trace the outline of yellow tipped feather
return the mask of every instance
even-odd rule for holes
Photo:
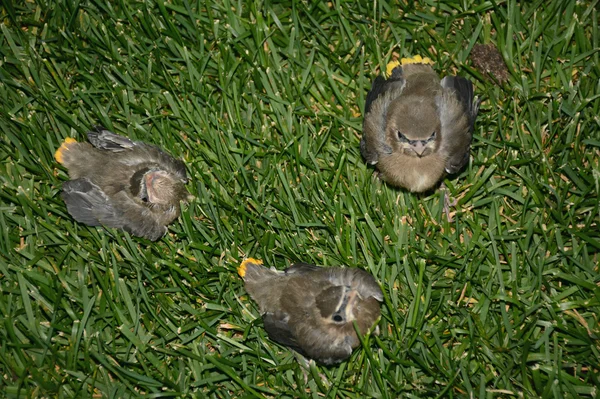
[[[243,278],[245,276],[246,272],[246,268],[248,263],[252,263],[254,264],[261,265],[264,263],[260,260],[259,260],[252,258],[246,258],[240,265],[237,270],[238,270],[238,274]]]
[[[388,79],[392,74],[393,69],[400,65],[400,62],[396,60],[388,63],[386,67],[386,75]]]
[[[424,58],[419,55],[417,55],[411,58],[402,58],[399,65],[416,64],[426,64],[433,65],[433,63],[431,59],[427,57]]]
[[[427,57],[422,58],[419,54],[415,56],[410,58],[401,58],[400,61],[396,60],[389,62],[386,67],[386,77],[389,78],[392,74],[392,72],[396,67],[411,64],[426,64],[433,65],[433,61]]]
[[[56,151],[55,154],[55,158],[58,162],[62,164],[64,160],[63,157],[63,153],[68,150],[68,148],[69,144],[78,142],[74,139],[69,137],[64,140],[64,141],[61,145]]]

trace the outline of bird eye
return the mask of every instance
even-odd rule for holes
[[[342,316],[338,315],[340,314],[335,314],[337,315],[334,315],[332,319],[334,320],[332,321],[338,322],[342,322],[343,320]]]
[[[140,196],[140,198],[142,201],[147,203],[148,201],[148,197],[144,195]]]
[[[435,140],[436,136],[436,132],[434,131],[428,139],[427,141],[429,142],[433,140]]]
[[[397,131],[398,138],[400,142],[404,143],[408,142],[408,139],[399,131]]]

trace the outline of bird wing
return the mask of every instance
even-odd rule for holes
[[[289,317],[286,313],[267,313],[263,315],[263,321],[265,329],[271,339],[294,350],[300,354],[314,359],[327,365],[331,365],[339,362],[347,358],[352,352],[352,348],[348,340],[343,336],[330,336],[331,333],[318,324],[318,321],[311,322],[306,321],[294,323],[291,327],[288,321]]]
[[[133,235],[147,238],[153,241],[160,239],[167,231],[167,227],[157,219],[159,216],[148,207],[136,203],[125,191],[121,191],[111,197],[114,207],[119,210],[118,219],[112,216],[100,219],[100,222],[109,227],[121,228]]]
[[[101,126],[97,126],[87,133],[88,140],[95,148],[116,152],[121,152],[133,148],[136,144],[135,142],[125,137],[115,134]]]
[[[297,337],[297,345],[302,348],[302,354],[325,364],[329,365],[337,363],[345,359],[351,355],[352,351],[352,338],[345,329],[339,329],[331,328],[326,325],[320,319],[314,319],[296,323],[293,328]]]
[[[119,219],[119,213],[113,206],[107,195],[103,192],[101,188],[94,184],[88,178],[81,178],[74,180],[68,181],[63,184],[63,191],[61,195],[67,206],[67,209],[73,218],[79,222],[92,226],[97,226],[103,223],[102,219]]]
[[[365,107],[365,114],[363,124],[363,133],[360,144],[360,150],[362,155],[369,164],[373,165],[377,163],[380,154],[392,154],[392,148],[385,143],[386,135],[386,115],[388,107],[393,100],[400,96],[405,86],[406,82],[403,76],[402,67],[396,67],[388,79],[378,76],[374,81],[372,87],[367,96]]]
[[[137,204],[122,191],[110,197],[99,187],[86,178],[81,178],[64,182],[62,196],[72,217],[79,222],[92,226],[103,225],[107,227],[120,228],[134,235],[144,237],[154,241],[162,237],[167,229],[155,219],[155,215],[146,208]]]
[[[252,295],[255,300],[268,301],[268,306],[263,306],[259,303],[259,307],[271,309],[263,314],[264,327],[271,339],[279,343],[290,347],[305,356],[307,352],[299,340],[298,331],[298,325],[305,323],[310,325],[314,324],[313,317],[315,302],[313,289],[318,289],[319,281],[314,283],[309,279],[303,276],[294,275],[289,277],[281,275],[276,280],[266,281],[263,286],[263,291],[269,291],[260,297]],[[305,267],[310,269],[317,266],[302,263],[293,265],[286,270],[286,275],[289,270],[302,272]],[[268,283],[273,286],[271,290],[267,287]],[[275,287],[281,283],[283,286]]]
[[[468,162],[474,122],[479,108],[479,101],[474,98],[472,82],[462,77],[451,76],[447,76],[441,80],[442,91],[436,99],[439,108],[441,127],[441,135],[442,139],[440,151],[447,159],[445,167],[446,171],[451,174],[457,172]]]
[[[305,353],[299,345],[288,323],[289,319],[289,314],[282,312],[269,313],[271,312],[263,314],[263,321],[265,329],[272,340],[289,347],[301,354],[305,356]]]
[[[399,67],[394,68],[390,77],[386,79],[381,75],[377,76],[372,85],[371,89],[367,95],[364,112],[366,114],[370,112],[373,102],[381,95],[387,91],[391,89],[402,89],[405,84],[405,80],[403,76],[403,70],[401,66],[397,66]]]

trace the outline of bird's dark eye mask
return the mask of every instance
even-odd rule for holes
[[[137,196],[143,201],[146,202],[148,201],[148,195],[146,191],[145,184],[142,184],[143,176],[151,169],[145,168],[135,172],[132,176],[130,180],[130,184],[131,190],[132,195]]]
[[[411,140],[407,138],[404,134],[399,131],[397,131],[398,138],[401,143],[407,143],[412,145],[419,141],[420,141],[424,144],[426,144],[436,139],[436,132],[434,131],[428,139],[424,140]]]
[[[316,301],[317,308],[319,309],[322,318],[332,318],[335,314],[339,315],[339,309],[346,305],[343,303],[344,295],[346,288],[343,286],[333,286],[324,290],[317,296]]]

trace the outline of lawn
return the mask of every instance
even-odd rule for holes
[[[496,397],[591,398],[600,396],[600,9],[598,1],[432,1],[391,3],[376,1],[215,2],[207,1],[8,1],[0,4],[0,396],[9,398],[248,397],[297,398]],[[372,80],[391,59],[417,54],[430,57],[439,73],[469,77],[483,101],[476,123],[470,163],[461,173],[444,181],[456,203],[450,221],[443,213],[443,190],[419,196],[385,185],[359,155],[363,105]],[[59,193],[67,172],[52,157],[66,136],[85,141],[85,132],[97,123],[128,137],[162,146],[185,161],[191,178],[188,188],[195,198],[157,243],[116,231],[77,224],[69,215]],[[249,255],[281,270],[296,261],[364,268],[380,280],[384,295],[379,336],[371,336],[348,360],[335,367],[302,366],[291,351],[267,339],[257,307],[247,295],[235,267]],[[509,70],[509,80],[502,84],[474,69],[470,54],[475,43],[495,43]]]

